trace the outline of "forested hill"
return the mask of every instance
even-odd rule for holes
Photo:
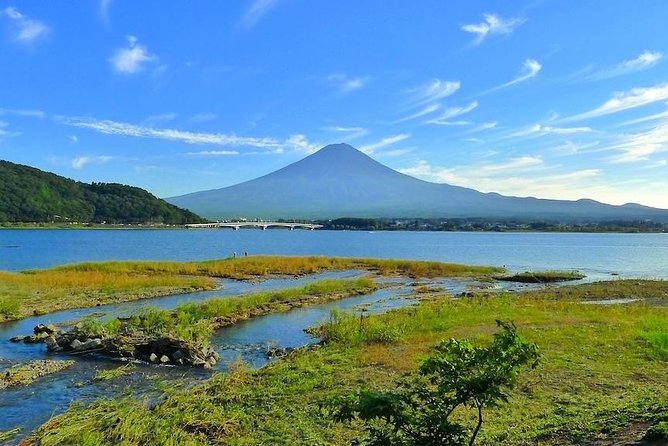
[[[31,167],[0,160],[0,222],[67,222],[123,224],[151,223],[180,224],[200,222],[204,220],[195,214],[172,205],[140,188],[111,183],[96,183],[88,184],[79,182]]]

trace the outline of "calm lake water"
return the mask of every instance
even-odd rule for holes
[[[604,278],[613,274],[629,277],[668,277],[668,234],[620,234],[441,232],[393,232],[274,230],[185,230],[0,230],[0,270],[16,271],[84,261],[121,260],[197,260],[223,258],[246,251],[250,254],[315,255],[416,259],[487,265],[504,265],[512,270],[578,269],[595,278]]]

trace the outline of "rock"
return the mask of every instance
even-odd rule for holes
[[[149,357],[150,362],[154,363],[158,361],[158,357],[155,353],[151,353]]]
[[[70,348],[76,351],[77,351],[81,348],[82,342],[77,339],[74,339],[70,344]]]
[[[170,358],[166,355],[162,355],[160,358],[160,362],[163,364],[169,363],[170,362]]]
[[[23,340],[26,343],[33,344],[43,342],[49,335],[49,334],[45,332],[41,332],[41,333],[34,335],[25,337]]]
[[[50,351],[59,351],[63,349],[63,348],[59,346],[54,336],[48,336],[44,341],[47,346],[47,350]]]
[[[35,335],[39,335],[42,333],[46,333],[47,335],[51,335],[55,333],[56,332],[56,328],[52,325],[38,324],[33,330]]]
[[[101,339],[97,338],[92,338],[94,339],[88,339],[81,345],[80,350],[88,350],[95,349],[101,347],[102,343]]]
[[[29,338],[26,336],[15,336],[10,339],[11,342],[16,342],[14,343],[22,342],[27,338]]]
[[[182,351],[181,350],[177,350],[171,354],[173,360],[177,361],[183,358],[184,356]]]

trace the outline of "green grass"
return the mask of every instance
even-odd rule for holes
[[[514,320],[523,339],[538,343],[543,356],[540,367],[522,374],[507,406],[489,412],[479,440],[482,445],[568,445],[605,437],[634,422],[664,420],[668,411],[668,361],[656,351],[664,344],[650,333],[663,333],[668,309],[640,303],[622,306],[583,305],[572,298],[604,289],[611,293],[655,296],[656,291],[664,290],[667,282],[619,281],[596,286],[587,285],[532,292],[520,295],[480,296],[456,300],[446,299],[426,301],[417,306],[363,319],[338,313],[321,329],[329,341],[319,349],[301,352],[254,372],[236,364],[229,374],[216,374],[211,381],[188,389],[171,391],[165,401],[151,410],[141,401],[130,399],[100,401],[90,406],[77,406],[46,424],[31,439],[45,445],[177,444],[274,445],[346,445],[363,434],[361,425],[334,422],[330,402],[360,388],[391,389],[404,373],[410,373],[435,344],[446,338],[468,338],[477,343],[488,343],[496,329],[495,319]]]
[[[101,370],[97,371],[93,378],[93,381],[105,381],[114,379],[131,374],[136,370],[136,365],[129,363],[124,365],[117,367],[113,369]]]
[[[315,256],[305,257],[265,256],[251,256],[196,262],[119,262],[85,263],[60,267],[56,271],[92,272],[91,271],[128,274],[146,274],[165,273],[183,275],[222,277],[236,279],[248,279],[265,277],[275,275],[301,275],[312,274],[328,270],[343,270],[358,269],[374,271],[386,275],[402,275],[414,277],[487,276],[503,272],[503,268],[484,266],[473,266],[440,262],[381,259],[326,257]]]
[[[104,322],[91,318],[84,319],[77,328],[89,337],[112,337],[120,335],[131,337],[138,335],[150,338],[170,337],[206,345],[214,329],[251,317],[273,312],[284,311],[294,307],[319,303],[374,291],[377,287],[372,279],[364,277],[356,279],[329,279],[317,281],[299,288],[295,288],[257,293],[239,297],[217,298],[198,303],[187,303],[179,305],[174,311],[153,308],[149,308],[125,321],[114,319]]]
[[[486,277],[503,272],[502,268],[463,265],[437,262],[324,257],[299,257],[251,256],[246,257],[196,262],[96,262],[68,265],[46,270],[36,270],[19,273],[0,272],[0,321],[15,319],[33,314],[42,314],[64,309],[86,307],[214,288],[216,284],[213,278],[249,279],[265,278],[271,276],[298,276],[330,270],[362,269],[385,275],[403,275],[413,277],[459,276],[464,277]]]
[[[548,283],[565,281],[578,280],[587,277],[583,274],[576,271],[545,271],[523,272],[508,276],[501,276],[497,277],[497,280],[525,283]]]
[[[26,363],[18,364],[1,371],[2,377],[0,380],[0,391],[12,387],[27,386],[43,376],[58,372],[74,365],[75,361],[45,360],[36,360]]]
[[[9,440],[16,436],[21,430],[21,428],[15,428],[10,430],[4,431],[0,431],[0,442],[4,442]]]
[[[42,314],[63,309],[93,306],[192,291],[215,288],[216,284],[214,280],[208,277],[186,276],[167,274],[130,274],[119,272],[97,271],[80,271],[76,272],[56,270],[44,270],[21,273],[0,272],[0,319],[14,319],[34,314]]]

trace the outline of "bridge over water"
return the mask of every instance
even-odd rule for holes
[[[278,222],[264,221],[259,221],[257,222],[221,222],[192,224],[186,224],[185,227],[194,229],[205,228],[231,228],[235,230],[242,228],[256,228],[264,230],[268,228],[289,228],[290,230],[299,229],[305,229],[312,230],[321,228],[323,225],[304,223]]]

